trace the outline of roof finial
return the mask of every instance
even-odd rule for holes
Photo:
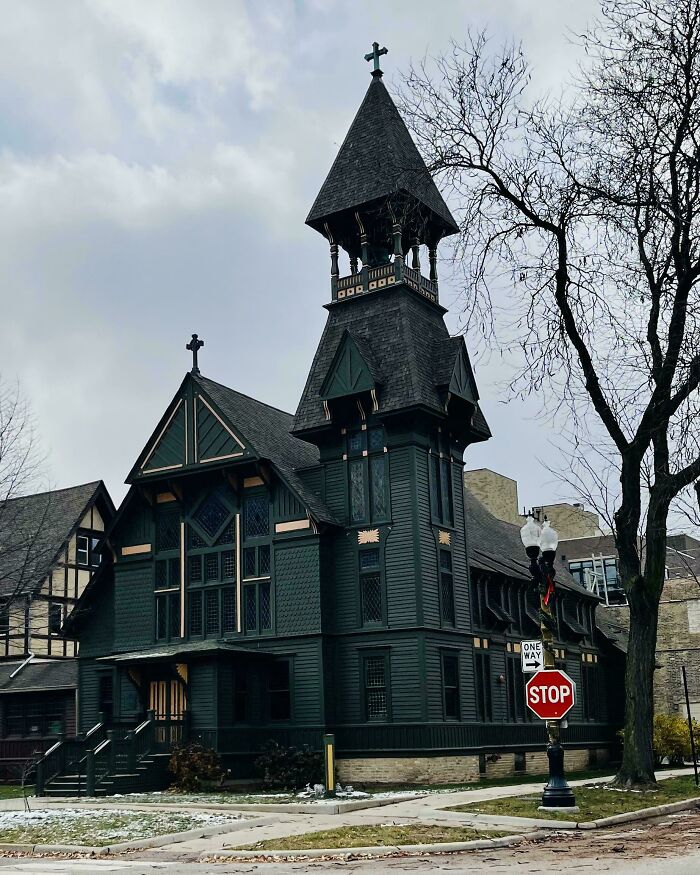
[[[199,376],[200,372],[198,365],[198,350],[204,346],[204,341],[199,339],[197,334],[194,333],[190,342],[186,345],[186,349],[192,352],[193,358],[193,365],[191,373]]]
[[[383,74],[379,66],[379,60],[380,56],[388,54],[388,49],[385,47],[379,49],[379,42],[373,42],[373,47],[372,51],[364,56],[366,61],[373,61],[374,65],[372,73],[372,77],[381,77]]]

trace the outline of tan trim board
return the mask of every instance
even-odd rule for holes
[[[310,520],[307,518],[303,519],[277,523],[275,526],[275,532],[280,533],[296,531],[310,528]]]
[[[243,483],[244,488],[250,488],[258,486],[263,486],[264,482],[263,478],[258,476],[253,476],[244,478]]]
[[[239,445],[243,451],[245,446],[241,439],[232,431],[215,411],[202,395],[198,395],[199,400],[204,404],[221,425]]]
[[[182,468],[184,464],[180,463],[179,464],[158,468],[154,469],[150,469],[142,468],[142,473],[147,474],[154,473],[158,473]]]
[[[120,548],[122,556],[138,555],[141,554],[150,553],[152,549],[152,545],[150,544],[131,545]]]
[[[218,461],[240,457],[244,455],[243,451],[230,454],[214,457],[203,458],[199,460],[199,464]]]
[[[235,518],[236,520],[236,590],[237,612],[236,617],[238,634],[242,631],[242,619],[241,615],[242,597],[241,570],[241,553],[240,520],[240,513],[237,513]]]
[[[176,497],[173,493],[169,492],[165,492],[156,494],[156,504],[167,503],[177,501]]]
[[[180,527],[180,635],[183,640],[185,637],[185,523],[181,520]]]

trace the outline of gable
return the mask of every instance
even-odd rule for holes
[[[351,335],[346,331],[342,338],[337,351],[322,385],[320,395],[321,399],[326,400],[352,395],[371,390],[375,388],[375,383],[368,364],[358,348]]]
[[[211,462],[242,455],[245,449],[244,444],[217,414],[209,403],[199,394],[195,400],[196,434],[196,446],[195,450],[198,463]]]
[[[476,405],[479,397],[470,363],[463,343],[456,358],[448,388],[450,394],[455,395]]]

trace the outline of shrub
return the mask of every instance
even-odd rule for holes
[[[671,765],[682,765],[685,760],[691,758],[692,754],[687,719],[680,715],[657,714],[654,718],[653,747],[657,763],[658,765],[664,757],[668,757]],[[697,747],[700,740],[700,726],[693,720],[693,730]]]
[[[205,782],[220,781],[223,775],[220,759],[215,751],[198,743],[192,743],[187,745],[174,748],[169,761],[168,770],[174,777],[174,788],[181,792],[191,792],[201,790]]]
[[[256,759],[254,764],[258,774],[262,777],[264,786],[268,789],[278,789],[294,791],[302,789],[308,784],[312,785],[324,782],[324,763],[322,754],[305,746],[300,749],[293,747],[283,747],[273,740],[263,746],[261,755]]]

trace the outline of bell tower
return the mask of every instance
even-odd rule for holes
[[[364,57],[373,63],[371,84],[305,222],[323,235],[330,244],[332,301],[341,301],[381,290],[397,284],[405,284],[432,302],[438,303],[437,246],[442,238],[457,232],[458,228],[431,176],[382,80],[379,57],[388,52],[374,43],[372,52]],[[424,260],[427,276],[421,270],[421,250],[428,254]]]

